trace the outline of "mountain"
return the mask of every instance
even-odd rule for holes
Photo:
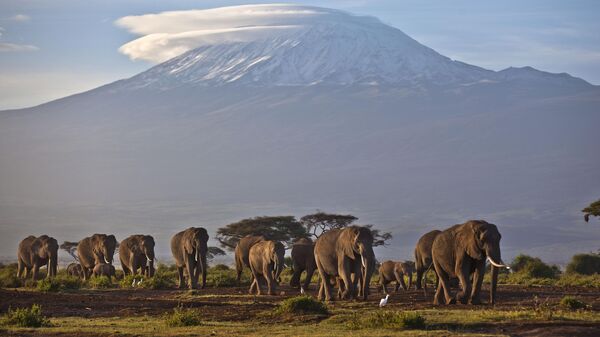
[[[216,228],[244,217],[280,214],[303,215],[318,209],[335,212],[348,212],[395,234],[394,242],[376,253],[382,258],[409,259],[416,239],[427,230],[446,227],[470,218],[483,218],[498,224],[503,236],[502,247],[509,258],[520,251],[537,255],[554,262],[563,262],[576,252],[596,250],[600,234],[584,223],[579,210],[597,198],[600,191],[600,161],[597,155],[600,119],[600,88],[566,74],[551,74],[531,68],[510,68],[497,72],[449,59],[374,18],[356,16],[339,11],[303,6],[270,5],[257,7],[243,6],[243,12],[256,8],[314,15],[261,16],[260,29],[271,33],[251,35],[256,27],[243,25],[244,38],[210,39],[136,76],[32,108],[0,112],[0,247],[4,247],[0,254],[11,254],[20,238],[31,233],[49,233],[62,240],[76,240],[92,232],[112,232],[120,238],[143,231],[156,236],[158,253],[167,254],[169,236],[187,225],[204,225],[213,236]]]

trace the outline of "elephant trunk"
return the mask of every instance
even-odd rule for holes
[[[361,255],[361,262],[364,269],[364,272],[362,276],[362,283],[361,285],[362,289],[361,293],[364,301],[368,299],[370,281],[375,268],[375,256],[373,251],[370,247],[367,249],[365,249]]]
[[[194,272],[194,281],[197,281],[200,275],[200,272],[203,271],[206,266],[202,265],[202,259],[201,250],[200,252],[201,245],[200,241],[196,241],[196,252],[195,256],[196,264]]]
[[[108,248],[105,248],[103,252],[103,257],[106,264],[111,264],[112,262],[112,255],[111,257],[108,251]]]
[[[495,304],[496,293],[498,274],[499,268],[493,265],[491,267],[491,275],[490,296],[490,302],[491,304]]]
[[[52,253],[48,261],[48,267],[47,265],[48,272],[47,276],[50,277],[56,277],[57,271],[57,253]]]

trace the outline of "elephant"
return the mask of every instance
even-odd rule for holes
[[[414,263],[410,261],[398,262],[388,260],[382,263],[379,269],[379,282],[382,287],[384,293],[388,295],[387,286],[390,282],[395,281],[395,291],[397,292],[400,286],[405,290],[411,289],[412,283],[412,274],[414,271]],[[404,280],[405,274],[408,278],[408,287]]]
[[[416,284],[416,289],[421,289],[423,284],[426,292],[427,283],[425,279],[424,279],[428,270],[432,267],[432,255],[431,250],[433,243],[434,239],[442,232],[439,230],[433,230],[423,235],[420,239],[419,239],[415,248],[415,252]]]
[[[33,280],[36,280],[40,266],[47,266],[47,273],[46,277],[50,278],[56,276],[57,272],[57,258],[59,246],[57,240],[46,235],[43,235],[39,237],[29,236],[22,240],[19,245],[17,254],[18,258],[18,262],[17,277],[22,278],[27,278],[31,274]]]
[[[251,246],[249,252],[249,265],[253,276],[253,280],[249,290],[249,294],[253,294],[256,288],[256,295],[261,295],[260,282],[262,278],[266,281],[269,295],[274,295],[276,291],[277,281],[278,278],[285,266],[284,263],[285,247],[279,242],[270,240],[258,242]]]
[[[93,269],[93,273],[92,273],[94,277],[102,276],[106,276],[110,278],[115,277],[116,279],[116,274],[115,267],[111,264],[104,263],[100,263],[95,265]]]
[[[308,290],[313,274],[317,268],[314,256],[314,248],[315,246],[312,240],[307,238],[302,238],[294,243],[291,250],[291,257],[293,265],[293,274],[290,281],[290,286],[297,288],[300,286],[300,281],[302,272],[306,271],[306,277],[302,287],[304,290]]]
[[[205,228],[199,227],[191,227],[174,235],[171,240],[171,250],[177,266],[179,279],[179,289],[185,288],[184,275],[184,267],[189,277],[189,289],[197,289],[199,276],[202,272],[202,281],[201,288],[204,289],[206,285],[207,265],[207,253],[208,249],[207,244],[209,236]]]
[[[235,248],[235,257],[237,276],[237,281],[239,285],[241,280],[241,275],[245,266],[249,268],[249,251],[252,246],[257,243],[266,240],[264,236],[248,235],[239,240]]]
[[[155,242],[152,236],[148,235],[132,235],[120,242],[119,249],[119,256],[124,275],[136,275],[139,268],[141,273],[148,277],[154,276],[155,269],[154,264],[155,253],[154,252]]]
[[[322,300],[324,295],[327,301],[332,301],[331,290],[331,278],[340,277],[343,285],[342,298],[355,297],[356,291],[356,284],[360,278],[361,287],[360,292],[364,300],[368,299],[370,280],[375,268],[375,255],[373,251],[373,235],[369,228],[358,226],[350,226],[342,229],[333,229],[324,233],[316,240],[315,247],[315,260],[321,280],[318,298]],[[356,274],[354,278],[350,277],[352,273]]]
[[[67,274],[71,276],[76,276],[74,277],[82,278],[84,277],[83,273],[83,269],[80,263],[70,263],[67,267]]]
[[[483,220],[471,220],[464,223],[450,227],[438,235],[433,242],[432,251],[433,264],[438,276],[438,284],[434,300],[434,304],[446,303],[451,304],[457,300],[464,304],[468,303],[475,304],[481,303],[480,293],[486,265],[486,257],[492,265],[492,274],[490,292],[490,303],[495,304],[498,268],[508,268],[501,260],[500,244],[501,236],[496,225],[487,222]],[[456,295],[456,299],[450,297],[449,277],[459,277],[461,291]]]
[[[95,265],[101,263],[112,264],[115,250],[117,245],[117,241],[114,235],[99,234],[95,234],[90,237],[86,237],[80,241],[77,246],[77,252],[83,271],[84,280],[87,280],[90,276]]]

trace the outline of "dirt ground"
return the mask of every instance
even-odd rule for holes
[[[17,289],[0,289],[0,312],[4,313],[10,308],[25,307],[34,304],[41,304],[45,315],[52,317],[82,317],[86,318],[144,316],[160,316],[178,306],[198,308],[207,321],[225,321],[240,322],[247,321],[271,325],[273,321],[260,313],[273,308],[283,299],[300,294],[296,290],[282,285],[279,296],[247,296],[247,287],[213,288],[194,291],[174,290],[146,290],[142,289],[128,290],[81,290],[69,292],[47,293]],[[510,310],[534,309],[542,305],[557,304],[564,295],[575,296],[591,306],[588,310],[600,312],[600,290],[591,288],[528,287],[520,286],[498,286],[498,305],[459,305],[443,306],[444,309],[464,310],[466,315],[473,310],[483,310],[490,309],[512,311]],[[509,324],[483,324],[474,328],[475,332],[505,334],[515,336],[600,336],[600,323],[580,321],[517,321]],[[401,291],[391,294],[388,307],[393,310],[436,309],[432,304],[432,290],[425,296],[421,290]],[[368,307],[376,308],[382,295],[375,289],[371,289],[370,301],[337,301],[330,304],[333,308],[353,310]],[[3,336],[31,335],[26,332],[17,332],[2,331]],[[308,293],[316,296],[314,286]]]

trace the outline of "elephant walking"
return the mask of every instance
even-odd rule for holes
[[[373,236],[369,228],[357,226],[352,226],[341,229],[333,229],[322,234],[317,240],[315,244],[315,259],[321,280],[321,284],[318,297],[321,301],[324,295],[327,301],[332,301],[331,290],[331,278],[340,277],[343,284],[342,298],[355,297],[356,293],[356,287],[359,277],[361,280],[361,294],[365,301],[368,297],[370,280],[374,270],[375,264],[375,256],[373,250]],[[356,274],[354,278],[350,277],[352,273]]]
[[[437,236],[433,242],[432,251],[433,263],[439,280],[433,304],[439,304],[444,302],[448,304],[455,303],[457,300],[464,304],[468,303],[475,304],[480,304],[480,292],[485,271],[486,257],[492,265],[492,275],[490,291],[490,303],[495,303],[498,268],[506,267],[501,259],[500,244],[501,236],[496,226],[481,220],[470,220],[465,223],[448,228]],[[450,296],[450,288],[449,277],[459,277],[461,291],[457,294],[455,299]]]
[[[237,279],[238,285],[241,281],[241,277],[244,267],[250,267],[249,262],[249,252],[251,247],[255,244],[262,241],[266,240],[264,236],[247,235],[239,240],[235,248],[235,258],[237,275]]]
[[[426,292],[427,287],[426,276],[427,271],[432,267],[433,260],[432,259],[432,246],[435,239],[441,232],[440,230],[434,230],[425,234],[419,239],[415,248],[415,253],[416,285],[416,289],[422,289],[422,284]]]
[[[249,265],[253,276],[253,280],[249,290],[249,294],[253,294],[255,290],[257,295],[261,295],[261,290],[260,283],[263,278],[266,282],[269,295],[274,295],[276,292],[277,280],[284,267],[284,261],[285,247],[279,242],[268,240],[270,241],[262,241],[258,242],[251,247],[249,251]]]
[[[29,236],[22,240],[19,245],[17,254],[18,258],[18,262],[17,277],[21,278],[25,278],[29,277],[30,273],[33,280],[37,280],[36,279],[40,266],[47,266],[47,277],[52,277],[56,276],[57,270],[57,258],[59,246],[57,240],[46,235],[43,235],[39,237]]]
[[[81,279],[83,279],[84,275],[83,274],[83,269],[80,263],[70,263],[67,267],[67,273],[68,275],[77,277]]]
[[[93,273],[92,273],[94,277],[103,276],[105,276],[112,279],[112,277],[116,277],[116,271],[114,266],[110,264],[103,263],[99,263],[98,265],[97,263],[93,269]]]
[[[195,289],[198,285],[198,279],[201,272],[202,274],[202,280],[201,289],[205,288],[206,284],[207,262],[207,253],[208,249],[207,244],[209,236],[205,228],[199,227],[191,227],[174,235],[171,240],[171,250],[177,266],[179,279],[179,289],[185,288],[184,275],[184,267],[189,277],[189,285],[190,289]]]
[[[148,235],[131,235],[120,243],[119,248],[119,255],[123,271],[125,275],[136,275],[139,268],[141,273],[148,277],[152,277],[155,271],[154,264],[155,253],[154,252],[155,242],[152,236]]]
[[[388,294],[387,288],[387,284],[391,282],[395,281],[395,291],[396,293],[401,285],[404,290],[408,290],[412,285],[412,274],[414,271],[414,263],[410,261],[398,262],[388,260],[381,264],[379,271],[379,283],[384,293]],[[406,283],[405,284],[404,276],[408,276],[408,287]]]
[[[77,252],[81,266],[82,266],[84,280],[86,280],[90,277],[95,265],[101,263],[112,264],[115,250],[117,245],[117,241],[114,235],[99,234],[95,234],[90,237],[86,237],[80,241],[77,246]]]
[[[291,257],[293,265],[293,274],[290,281],[290,286],[296,288],[300,287],[301,274],[306,270],[306,277],[303,286],[303,290],[308,290],[313,274],[317,268],[314,256],[314,245],[313,241],[307,238],[302,238],[294,243],[291,250]]]

